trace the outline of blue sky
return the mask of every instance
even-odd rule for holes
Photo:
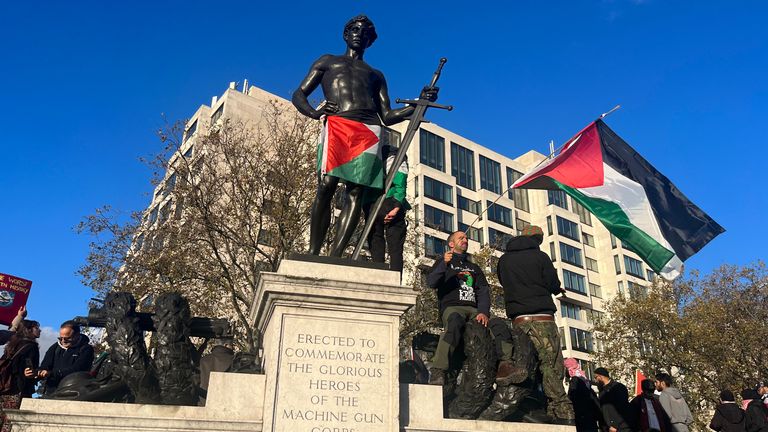
[[[501,153],[516,156],[532,148],[546,153],[550,138],[560,144],[598,115],[619,103],[624,107],[607,119],[609,125],[728,230],[686,263],[705,272],[723,263],[744,264],[766,257],[766,195],[764,191],[768,106],[768,45],[765,28],[766,2],[605,1],[417,2],[283,2],[170,1],[162,2],[1,2],[0,7],[0,38],[2,42],[0,128],[2,211],[0,215],[0,271],[34,280],[29,307],[34,318],[51,327],[74,315],[83,314],[91,291],[80,284],[76,271],[86,257],[89,238],[76,235],[72,228],[86,215],[106,203],[126,212],[145,208],[151,198],[150,171],[137,160],[160,149],[154,133],[167,119],[185,119],[234,81],[248,80],[253,84],[288,98],[313,60],[322,53],[342,53],[341,29],[349,17],[364,12],[374,20],[380,38],[366,54],[366,61],[386,74],[392,97],[414,97],[429,78],[441,55],[449,59],[441,79],[440,101],[457,107],[453,112],[430,112],[430,120]]]

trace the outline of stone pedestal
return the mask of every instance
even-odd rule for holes
[[[399,286],[399,273],[382,270],[303,261],[283,260],[277,273],[262,273],[251,317],[257,329],[263,334],[264,366],[267,387],[264,405],[264,432],[394,432],[399,430],[398,329],[400,315],[415,303],[416,295],[410,288]]]
[[[502,422],[471,420],[447,419],[442,417],[443,410],[442,403],[442,389],[438,386],[406,384],[402,384],[400,388],[401,408],[401,431],[406,432],[472,432],[476,431],[495,432],[575,432],[575,427],[543,424]]]
[[[265,375],[256,375],[213,372],[210,377],[208,399],[205,407],[86,402],[33,399],[23,399],[19,410],[5,410],[12,423],[12,431],[35,432],[95,432],[120,430],[131,431],[158,431],[183,432],[202,431],[206,432],[223,431],[261,431],[264,394]]]

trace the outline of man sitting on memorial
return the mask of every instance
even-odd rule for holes
[[[445,372],[449,366],[449,359],[461,340],[465,323],[472,318],[484,326],[488,325],[490,310],[490,288],[484,274],[479,266],[469,261],[467,253],[468,241],[466,234],[460,230],[450,235],[447,241],[449,249],[442,257],[437,259],[427,277],[427,282],[430,287],[436,289],[444,331],[440,339],[432,361],[432,369],[429,383],[435,385],[443,385]]]
[[[80,325],[70,320],[61,324],[58,340],[47,351],[40,365],[37,378],[46,378],[45,394],[49,395],[53,393],[62,379],[71,373],[90,370],[94,359],[94,351],[87,336],[80,333]]]

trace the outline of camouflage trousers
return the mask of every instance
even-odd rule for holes
[[[538,368],[542,375],[542,384],[544,392],[548,400],[547,414],[554,417],[570,419],[575,418],[572,406],[565,392],[563,381],[565,373],[564,362],[561,349],[558,329],[554,321],[530,321],[514,325],[528,335],[536,349],[538,357]]]

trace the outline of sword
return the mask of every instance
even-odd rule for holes
[[[452,110],[453,106],[437,104],[426,99],[421,98],[414,100],[407,100],[396,99],[395,103],[412,105],[416,107],[410,118],[408,127],[402,140],[393,165],[385,180],[384,192],[376,201],[369,213],[369,217],[365,224],[363,232],[355,248],[352,258],[354,260],[359,260],[361,249],[371,230],[375,218],[378,213],[394,179],[395,175],[406,156],[408,148],[412,140],[419,128],[421,123],[426,121],[424,118],[427,108],[432,107],[440,109]],[[440,76],[443,67],[447,60],[445,57],[441,58],[438,66],[432,77],[431,82],[428,87],[435,87]],[[384,163],[386,167],[386,161]]]

